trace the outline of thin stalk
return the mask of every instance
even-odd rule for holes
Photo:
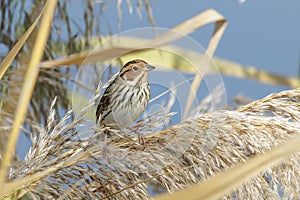
[[[9,167],[10,167],[13,154],[16,148],[16,144],[19,136],[20,129],[24,121],[30,99],[32,95],[36,81],[38,77],[39,69],[39,64],[42,58],[44,51],[45,46],[49,35],[49,32],[55,9],[56,8],[57,0],[48,0],[45,6],[45,10],[40,26],[32,53],[28,68],[25,75],[24,84],[17,104],[10,136],[9,136],[7,144],[1,165],[0,172],[0,195],[2,194],[7,173]]]

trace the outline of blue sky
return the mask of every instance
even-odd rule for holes
[[[228,26],[217,50],[215,54],[216,56],[237,62],[247,66],[251,65],[264,70],[287,76],[298,76],[298,72],[300,56],[300,28],[299,24],[300,14],[300,1],[296,0],[282,1],[266,0],[262,1],[254,0],[247,0],[243,2],[236,0],[229,0],[225,1],[215,0],[207,0],[195,1],[189,0],[181,1],[165,0],[163,1],[151,0],[150,3],[155,21],[158,27],[167,28],[171,28],[207,9],[214,8],[224,16],[228,21]],[[289,88],[284,87],[261,84],[254,81],[236,79],[228,77],[223,77],[227,92],[227,96],[232,97],[238,94],[242,94],[254,98],[261,98],[273,92],[277,92]],[[122,26],[121,31],[123,31],[146,26],[150,26],[144,8],[143,13],[143,20],[140,21],[135,9],[131,14],[127,8],[126,1],[123,1],[122,9]],[[110,27],[113,33],[117,33],[117,13],[115,1],[109,1],[105,12],[103,18],[109,21]],[[208,42],[213,29],[212,24],[202,29],[197,30],[193,33],[190,36],[205,47]],[[133,0],[133,5],[137,2]]]
[[[166,28],[170,28],[199,13],[209,8],[213,8],[220,12],[228,21],[228,26],[226,31],[216,53],[216,56],[239,62],[246,65],[254,65],[260,68],[281,74],[293,76],[298,73],[299,58],[300,52],[300,27],[299,23],[300,15],[300,1],[296,0],[282,1],[266,0],[262,1],[254,0],[248,0],[242,4],[237,0],[229,0],[225,1],[215,0],[210,0],[194,1],[190,0],[180,1],[165,0],[163,1],[150,1],[157,26]],[[211,33],[212,27],[207,27],[207,30],[199,30],[191,34],[190,36],[205,46]],[[124,30],[130,20],[126,20],[124,11]]]

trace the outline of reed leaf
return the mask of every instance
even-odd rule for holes
[[[6,56],[0,64],[0,79],[2,79],[3,75],[4,75],[8,68],[11,64],[20,50],[21,49],[28,38],[29,37],[36,26],[40,18],[44,11],[44,9],[43,9],[40,14],[28,29],[20,38],[18,41]]]
[[[57,1],[47,1],[47,3],[45,6],[45,11],[42,19],[40,28],[37,37],[36,41],[28,67],[25,77],[24,82],[15,113],[15,116],[11,131],[10,137],[8,139],[7,146],[4,153],[1,165],[0,172],[0,195],[4,187],[3,187],[7,174],[7,170],[10,166],[13,153],[15,151],[20,129],[24,120],[27,109],[27,106],[30,100],[38,74],[39,70],[39,63],[42,58],[43,52],[48,36],[52,19],[55,9]]]
[[[125,62],[140,57],[144,58],[146,60],[150,60],[154,63],[159,63],[162,65],[159,69],[165,71],[169,71],[170,69],[174,69],[184,73],[196,73],[195,67],[190,64],[193,63],[201,63],[205,56],[199,52],[187,49],[183,49],[177,46],[169,45],[165,45],[164,50],[148,49],[130,52],[130,54],[123,55],[119,58],[121,62]],[[219,72],[224,75],[242,79],[249,79],[272,85],[286,86],[292,88],[297,88],[299,85],[299,81],[298,77],[288,77],[259,69],[254,66],[246,66],[239,63],[215,57],[213,57],[211,62],[208,63],[209,67],[207,67],[206,73],[210,74]],[[74,54],[64,58],[57,59],[42,62],[42,68],[50,68],[69,67],[75,64],[80,64],[84,61],[84,63],[89,64],[103,63],[106,65],[110,65],[109,61],[105,61],[105,58],[99,57],[99,58],[84,60],[91,52],[90,51],[78,54]],[[134,44],[143,45],[146,39],[121,36],[118,39],[119,49],[116,47],[103,47],[106,48],[110,48],[110,51],[117,50],[124,51],[128,51],[128,44]],[[95,37],[90,39],[90,44],[94,47],[99,46],[99,40]],[[83,46],[86,40],[77,40],[75,43],[79,46]],[[181,59],[181,62],[175,62],[179,59],[179,55],[183,57],[191,62],[187,62]],[[115,63],[116,66],[120,66],[121,63]],[[62,43],[53,45],[56,46],[62,45]],[[110,39],[107,37],[101,36],[105,39]],[[169,66],[170,68],[165,68],[162,66]],[[106,54],[104,50],[102,55]],[[98,55],[101,55],[100,51]]]

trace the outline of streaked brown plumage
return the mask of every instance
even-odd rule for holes
[[[137,59],[126,63],[122,68],[119,73],[116,77],[106,89],[97,107],[96,114],[97,123],[100,125],[108,126],[116,129],[120,129],[126,127],[132,123],[143,113],[147,106],[150,96],[150,87],[148,81],[148,72],[155,68],[146,62],[142,60]]]

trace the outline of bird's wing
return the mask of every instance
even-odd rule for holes
[[[100,121],[99,120],[99,117],[102,115],[105,110],[107,110],[107,106],[109,103],[109,99],[110,87],[108,87],[105,91],[97,107],[96,114],[96,122]]]

